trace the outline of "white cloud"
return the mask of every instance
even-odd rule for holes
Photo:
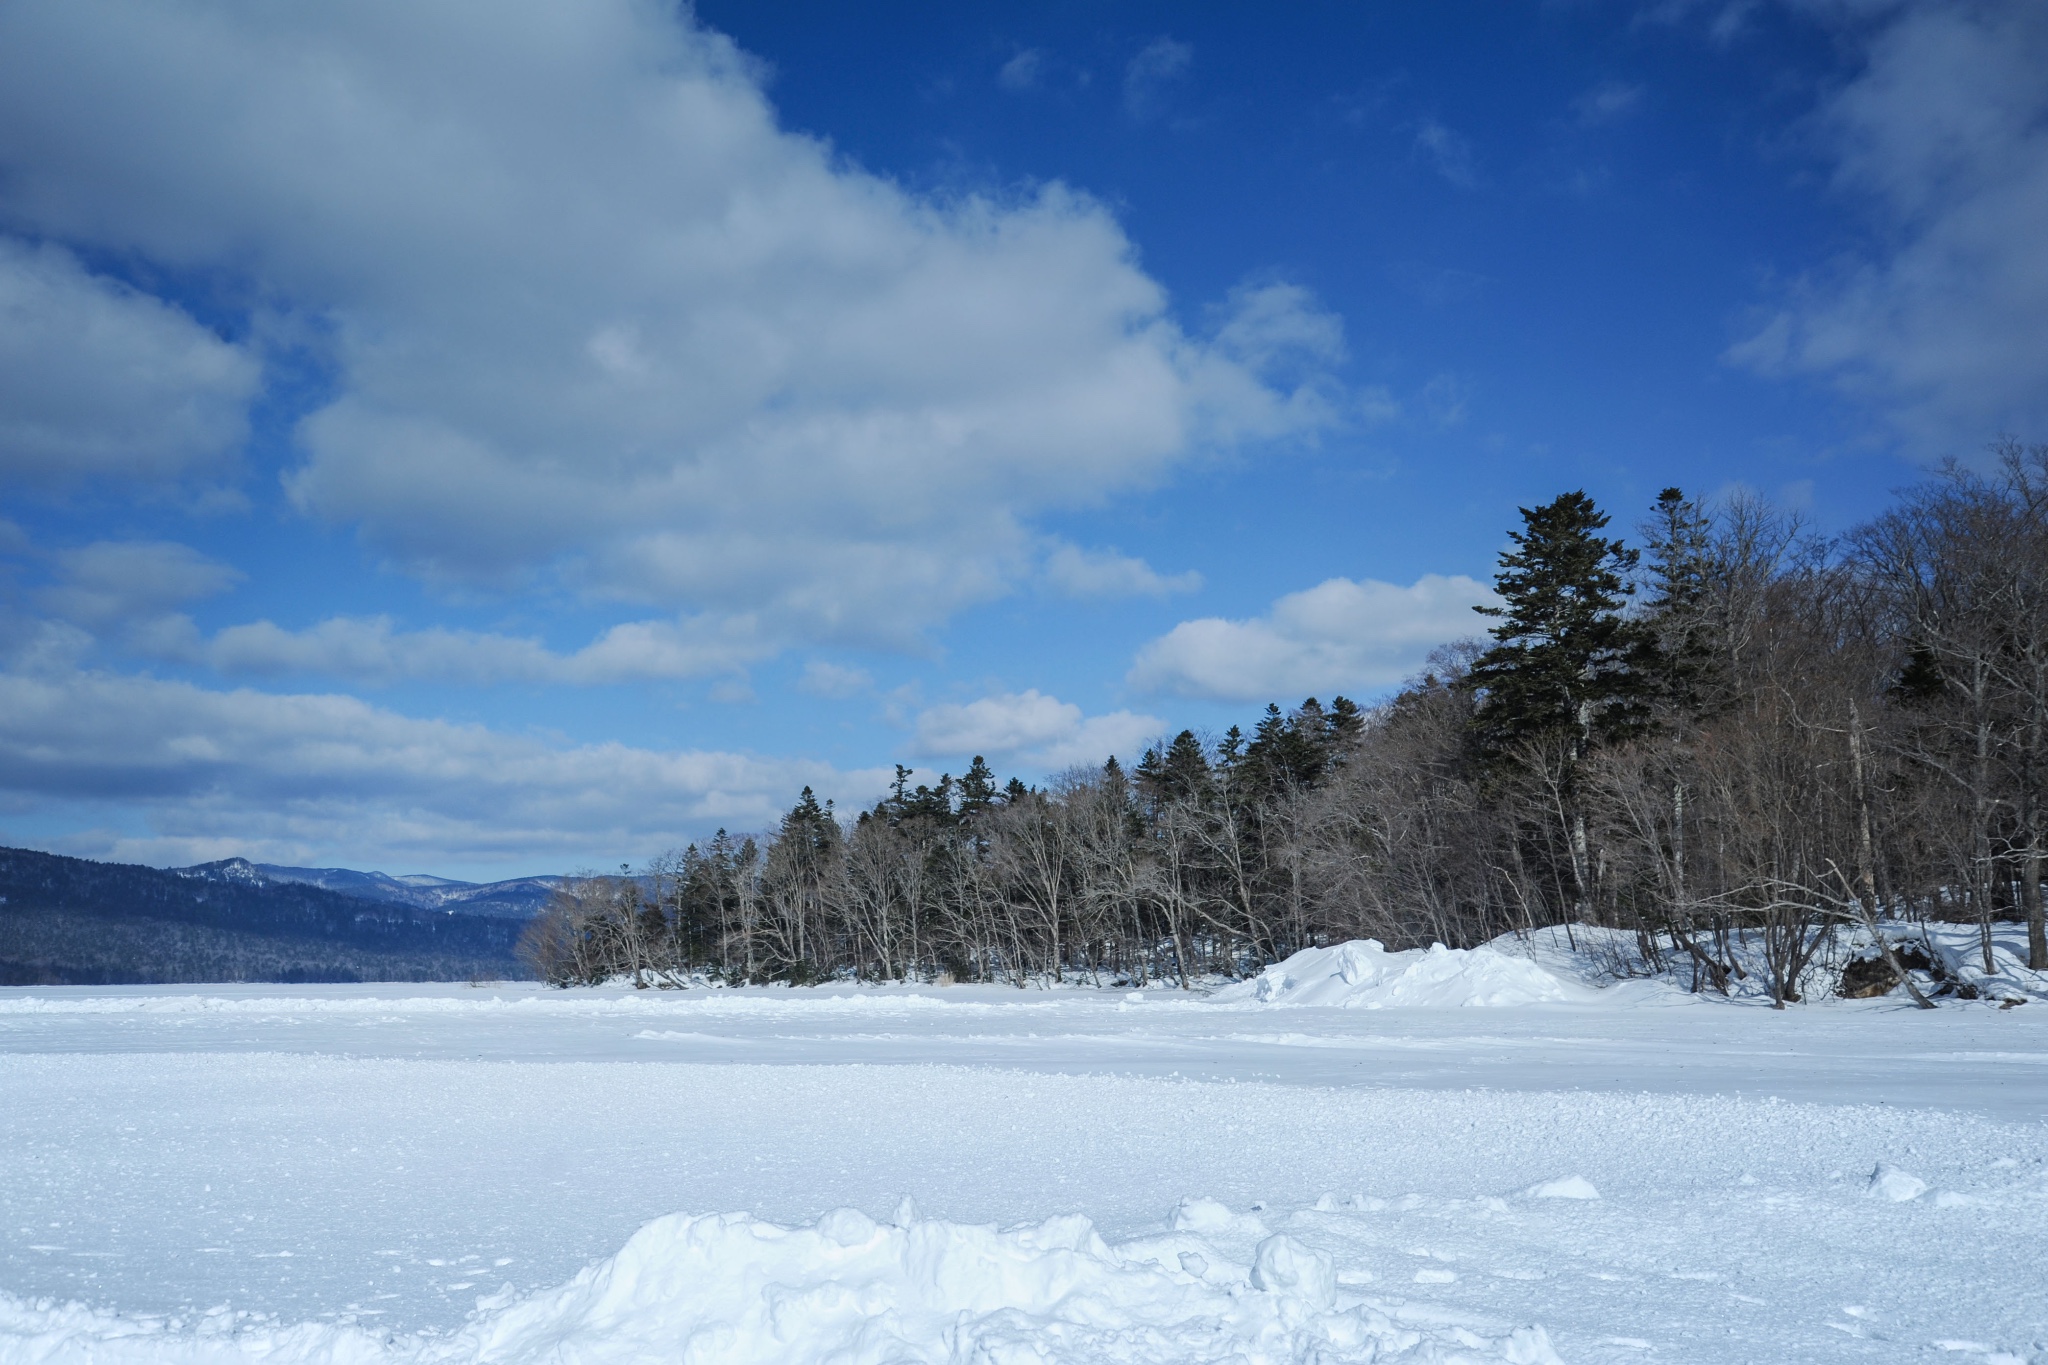
[[[244,578],[240,572],[181,544],[166,542],[101,542],[55,554],[58,583],[37,593],[38,604],[64,620],[92,627],[152,618],[185,603],[220,593]]]
[[[1047,558],[1044,571],[1047,582],[1058,591],[1076,598],[1108,598],[1142,596],[1162,596],[1199,589],[1203,581],[1201,574],[1191,570],[1163,576],[1142,559],[1126,556],[1112,550],[1086,550],[1070,545],[1060,545]]]
[[[166,479],[217,470],[246,437],[246,407],[258,384],[259,365],[246,351],[225,342],[174,307],[84,269],[69,252],[52,245],[34,247],[0,236],[0,474],[17,483],[68,484],[100,479]]]
[[[808,694],[830,698],[844,698],[858,695],[872,690],[874,683],[872,676],[865,670],[814,659],[807,662],[797,686]]]
[[[806,783],[845,804],[879,796],[888,774],[732,753],[660,750],[613,743],[574,745],[438,720],[417,720],[343,696],[210,691],[182,683],[93,673],[59,673],[46,676],[0,675],[0,790],[49,808],[73,801],[142,811],[155,831],[144,851],[116,836],[78,852],[180,861],[230,848],[283,861],[436,868],[460,864],[564,869],[640,858],[713,828],[756,829],[769,826]]]
[[[1220,313],[1214,339],[1217,347],[1243,364],[1250,373],[1268,374],[1292,365],[1302,366],[1310,376],[1319,375],[1322,367],[1342,362],[1346,353],[1341,318],[1320,308],[1310,291],[1284,282],[1235,288]]]
[[[998,74],[998,82],[1004,89],[1012,91],[1024,91],[1036,87],[1042,78],[1046,52],[1042,49],[1033,48],[1020,50],[1004,63]]]
[[[1435,119],[1423,120],[1416,133],[1415,148],[1427,157],[1434,169],[1450,184],[1461,189],[1473,189],[1477,182],[1473,149],[1469,140]]]
[[[1462,425],[1466,417],[1470,395],[1470,386],[1456,375],[1441,372],[1431,378],[1418,393],[1419,405],[1437,425],[1448,428]]]
[[[684,679],[736,672],[777,652],[781,642],[761,634],[751,617],[728,616],[633,622],[611,627],[590,644],[568,654],[550,650],[540,639],[437,627],[403,631],[388,617],[334,617],[300,631],[287,630],[267,620],[223,629],[209,640],[200,640],[195,632],[163,634],[158,649],[169,656],[206,665],[228,676],[318,676],[374,684],[413,680],[489,683],[512,681],[576,685]]]
[[[1193,48],[1189,44],[1163,36],[1148,44],[1127,64],[1123,88],[1125,108],[1132,117],[1144,121],[1156,118],[1165,112],[1173,87],[1187,76],[1193,65]]]
[[[1634,111],[1640,104],[1644,91],[1641,85],[1608,80],[1583,93],[1573,101],[1573,109],[1581,125],[1590,127],[1614,122]]]
[[[1434,646],[1478,633],[1483,624],[1471,608],[1497,600],[1489,587],[1467,576],[1426,575],[1411,586],[1336,578],[1277,600],[1264,616],[1243,620],[1209,618],[1187,621],[1141,648],[1127,681],[1141,691],[1237,701],[1284,701],[1306,695],[1379,692],[1415,672]]]
[[[1164,730],[1164,723],[1156,717],[1123,711],[1087,718],[1079,707],[1033,689],[1020,693],[995,695],[964,704],[948,703],[929,707],[917,717],[914,746],[919,755],[937,758],[970,758],[975,755],[1006,757],[1023,761],[1047,772],[1076,765],[1098,765],[1113,754],[1131,757]]]
[[[1805,7],[1865,45],[1863,70],[1826,100],[1809,126],[1815,145],[1834,166],[1836,189],[1871,211],[1881,247],[1840,260],[1798,281],[1774,316],[1728,354],[1731,361],[1771,375],[1823,375],[1895,420],[1912,445],[1929,453],[1966,453],[2003,431],[2027,437],[2048,429],[2048,254],[2040,246],[2048,207],[2048,9],[2034,0],[1995,0],[1985,4],[1809,5]]]
[[[1324,383],[1280,343],[1289,329],[1317,341],[1329,325],[1302,294],[1246,296],[1269,348],[1247,349],[1236,313],[1211,341],[1183,333],[1110,213],[1056,183],[1012,198],[919,196],[849,165],[819,141],[779,129],[750,62],[676,8],[631,0],[284,7],[247,0],[155,5],[124,0],[25,0],[0,11],[0,211],[47,234],[237,279],[284,310],[321,320],[338,395],[304,422],[288,492],[306,514],[353,526],[402,567],[439,580],[504,584],[551,572],[584,591],[683,612],[754,613],[789,638],[901,645],[959,608],[1005,593],[1033,569],[1033,517],[1157,481],[1202,447],[1295,436],[1337,420]],[[1187,63],[1159,45],[1145,69],[1164,79]]]

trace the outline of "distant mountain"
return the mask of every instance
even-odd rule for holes
[[[529,877],[479,884],[419,874],[399,876],[341,868],[311,868],[252,863],[239,857],[174,870],[181,876],[212,881],[311,885],[361,899],[487,916],[527,919],[539,913],[563,877]]]
[[[506,911],[501,899],[480,912],[455,903],[432,907],[339,892],[304,880],[275,877],[239,858],[179,871],[97,862],[25,850],[0,849],[0,985],[252,981],[456,980],[521,974],[512,954],[526,914]]]

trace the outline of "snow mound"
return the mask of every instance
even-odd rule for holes
[[[736,1364],[831,1361],[838,1365],[909,1365],[913,1362],[1241,1362],[1448,1361],[1561,1365],[1542,1330],[1460,1322],[1442,1313],[1402,1320],[1361,1301],[1343,1304],[1329,1258],[1285,1234],[1261,1240],[1248,1267],[1191,1231],[1112,1247],[1078,1214],[1007,1230],[917,1219],[906,1207],[897,1226],[842,1208],[809,1227],[787,1228],[739,1214],[666,1217],[642,1227],[617,1254],[555,1289],[516,1301],[510,1291],[482,1300],[467,1326],[449,1336],[380,1337],[346,1325],[271,1326],[216,1316],[192,1326],[0,1297],[0,1365],[123,1365],[127,1362],[358,1365],[542,1365],[614,1365],[655,1360]]]
[[[1601,1198],[1596,1188],[1582,1176],[1573,1175],[1539,1183],[1524,1191],[1526,1196],[1536,1198],[1586,1200],[1597,1200]]]
[[[1367,939],[1297,953],[1253,979],[1218,990],[1209,999],[1218,1002],[1378,1008],[1400,1006],[1511,1006],[1592,999],[1592,990],[1571,983],[1531,961],[1486,945],[1465,951],[1436,944],[1425,950],[1388,952],[1379,941]]]
[[[1926,1181],[1894,1166],[1880,1163],[1874,1170],[1867,1185],[1867,1194],[1897,1202],[1908,1202],[1920,1196],[1929,1188]]]

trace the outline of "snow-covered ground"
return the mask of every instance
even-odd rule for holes
[[[1335,949],[1216,995],[992,988],[548,992],[528,985],[0,990],[0,1361],[935,1360],[2048,1361],[2048,999],[2005,1010],[1981,1000],[1921,1013],[1891,998],[1792,1007],[1699,1000],[1652,981],[1603,986],[1546,947],[1533,965],[1504,944],[1501,957]]]

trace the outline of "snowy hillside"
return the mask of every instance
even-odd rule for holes
[[[247,863],[215,864],[208,875],[66,857],[33,850],[0,848],[0,983],[13,985],[236,981],[460,980],[518,972],[512,953],[522,922],[361,898],[305,883],[269,881]]]
[[[527,918],[539,912],[563,877],[526,877],[487,883],[473,883],[422,874],[393,875],[342,868],[314,868],[254,863],[239,857],[176,869],[181,875],[201,879],[233,882],[311,885],[357,898],[402,904],[424,909],[448,909],[470,914]]]

